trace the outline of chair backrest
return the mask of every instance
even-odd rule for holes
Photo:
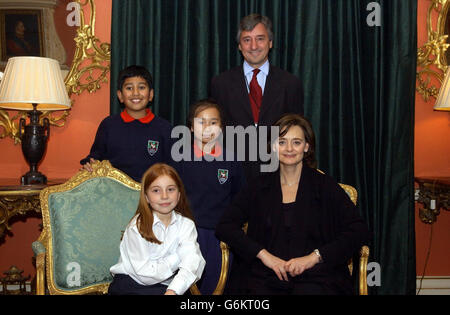
[[[348,195],[352,202],[356,205],[357,203],[357,193],[356,189],[352,186],[340,183],[339,184],[344,190]],[[349,271],[352,276],[353,273],[353,261],[351,258],[348,263],[348,265]]]
[[[369,246],[365,245],[360,248],[359,254],[359,279],[358,277],[359,293],[361,295],[368,295],[367,278],[367,267],[369,255]],[[340,183],[339,184],[349,196],[352,202],[356,205],[357,203],[357,190],[352,186]],[[351,275],[353,275],[353,261],[351,258],[348,263],[348,267]]]
[[[362,295],[368,295],[367,276],[367,268],[370,251],[369,247],[367,245],[363,245],[359,252],[359,278],[358,276],[359,294]],[[338,183],[341,187],[348,195],[353,203],[357,206],[357,200],[358,196],[357,191],[354,187],[346,184]],[[353,274],[353,259],[350,259],[348,263],[348,268],[351,276]],[[319,169],[316,170],[325,175],[325,173]]]
[[[357,190],[352,186],[345,184],[339,183],[339,184],[344,190],[347,193],[351,200],[355,205],[356,207],[358,195],[357,193]]]
[[[139,198],[140,184],[135,182],[125,174],[112,167],[108,161],[103,161],[94,167],[94,172],[81,171],[64,184],[46,188],[40,193],[45,238],[41,241],[47,249],[46,261],[47,281],[50,293],[69,294],[79,294],[105,290],[112,280],[109,268],[117,262],[120,253],[119,246],[122,234],[136,211]]]

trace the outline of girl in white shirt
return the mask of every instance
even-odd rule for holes
[[[143,174],[139,204],[136,213],[125,230],[120,246],[120,255],[118,263],[110,268],[114,278],[109,288],[109,294],[151,294],[182,295],[194,283],[200,279],[205,265],[205,261],[200,252],[196,229],[186,196],[183,184],[176,171],[171,167],[162,163],[156,163]]]

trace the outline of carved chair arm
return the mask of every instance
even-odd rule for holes
[[[222,261],[221,270],[218,282],[215,289],[212,294],[213,295],[222,295],[225,287],[229,270],[229,248],[227,244],[221,241],[220,244],[221,251],[222,255]],[[193,284],[190,289],[191,294],[194,295],[201,295],[201,293],[196,284]]]
[[[369,247],[364,245],[361,249],[360,252],[360,269],[359,278],[360,276],[359,283],[359,291],[360,295],[368,295],[367,276],[367,267],[369,255],[370,252]]]
[[[44,245],[40,242],[36,241],[32,243],[32,249],[36,256],[36,295],[45,295],[45,259],[46,249]]]

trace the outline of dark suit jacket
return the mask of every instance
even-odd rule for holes
[[[347,267],[347,262],[360,247],[368,241],[369,237],[367,226],[345,192],[334,179],[304,165],[296,199],[295,212],[292,220],[293,231],[289,249],[293,256],[287,259],[308,255],[315,249],[319,249],[324,262],[319,264],[290,280],[300,282],[317,282],[321,283],[333,292],[353,294],[353,285]],[[240,294],[245,294],[245,289],[251,284],[252,270],[267,270],[267,279],[271,281],[278,281],[274,272],[266,267],[262,263],[256,256],[266,246],[267,238],[267,222],[272,221],[271,234],[277,233],[277,229],[284,228],[281,219],[282,195],[279,171],[262,175],[259,180],[251,183],[240,193],[222,217],[216,229],[217,237],[228,244],[235,255],[230,281],[232,287],[229,293]],[[246,235],[242,230],[242,225],[248,221],[248,230]]]
[[[300,79],[286,71],[274,66],[270,65],[269,74],[266,81],[262,103],[259,118],[258,126],[270,126],[283,114],[289,112],[303,114],[303,88]],[[213,78],[211,84],[211,95],[219,104],[223,109],[225,117],[225,125],[236,126],[240,125],[246,127],[254,124],[247,88],[245,77],[243,71],[243,66],[241,65],[225,72]]]
[[[260,111],[258,127],[265,126],[270,126],[278,120],[282,114],[289,113],[294,113],[303,114],[303,89],[301,80],[288,72],[270,64],[269,74],[266,81],[263,98]],[[242,65],[224,72],[213,78],[211,84],[211,97],[215,99],[221,107],[224,115],[223,126],[243,126],[244,128],[254,125],[253,117],[245,78]],[[250,140],[246,139],[246,145],[247,153],[246,160],[243,164],[244,169],[248,181],[250,181],[260,174],[260,162],[258,155],[258,161],[250,161],[248,150]],[[259,144],[259,139],[254,142]]]

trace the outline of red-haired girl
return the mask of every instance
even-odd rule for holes
[[[182,181],[176,171],[171,167],[162,163],[157,163],[148,169],[143,176],[139,204],[135,215],[125,230],[120,246],[120,257],[118,263],[109,269],[115,277],[109,288],[109,294],[151,294],[182,295],[194,283],[200,279],[205,265],[205,261],[201,254],[197,239],[197,232],[189,206]]]

